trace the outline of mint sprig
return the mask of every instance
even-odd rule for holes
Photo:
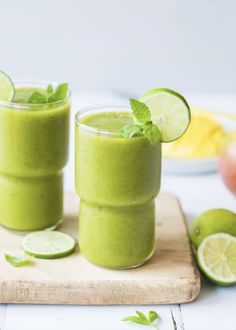
[[[136,311],[136,314],[138,315],[133,316],[129,316],[122,319],[122,321],[135,323],[139,324],[152,326],[158,329],[157,325],[155,324],[156,320],[157,320],[159,319],[159,315],[154,311],[149,311],[148,316],[147,316],[143,313],[139,311]]]
[[[151,114],[149,109],[146,104],[139,101],[135,99],[129,99],[130,105],[134,115],[138,122],[139,122],[144,124],[151,121]]]
[[[143,129],[141,125],[137,124],[129,124],[131,125],[126,125],[122,128],[120,129],[120,133],[123,137],[128,138],[135,136],[142,135],[143,135]]]
[[[159,130],[158,126],[154,124],[151,122],[144,124],[143,132],[144,136],[148,139],[151,144],[153,145],[160,140],[161,136],[160,130]]]
[[[33,263],[32,262],[30,258],[26,256],[13,256],[8,254],[4,254],[6,255],[4,256],[6,261],[10,264],[15,267],[18,267],[26,265]]]
[[[126,138],[130,138],[136,136],[145,136],[152,145],[159,141],[161,137],[161,133],[157,125],[152,122],[151,119],[151,113],[149,109],[146,104],[134,99],[129,99],[131,109],[137,122],[133,124],[126,125],[122,128],[119,130],[120,135]]]
[[[45,93],[42,93],[38,91],[33,92],[29,97],[27,102],[33,104],[41,104],[50,103],[62,100],[66,98],[67,97],[69,86],[68,88],[68,83],[61,83],[63,84],[59,84],[58,86],[54,88],[52,84],[49,84],[46,89]]]
[[[27,103],[38,104],[48,103],[47,102],[46,97],[47,96],[37,91],[36,91],[32,93],[28,99]]]

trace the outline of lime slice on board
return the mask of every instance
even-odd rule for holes
[[[183,96],[172,90],[165,88],[158,88],[147,92],[142,96],[140,97],[140,101],[146,104],[151,112],[153,122],[158,126],[161,132],[161,138],[162,142],[170,142],[175,140],[182,136],[187,129],[189,125],[191,119],[190,108],[187,102]]]
[[[14,85],[10,77],[4,73],[5,72],[0,71],[0,101],[5,101],[9,102],[13,100],[15,94],[15,90]]]
[[[223,233],[217,233],[209,236],[204,239],[200,245],[197,252],[197,258],[198,264],[203,273],[208,279],[217,284],[223,286],[236,284],[236,238],[228,234]]]
[[[74,251],[76,243],[74,239],[70,236],[64,233],[56,231],[38,231],[26,235],[22,242],[22,247],[24,252],[37,258],[50,259],[58,258],[66,256],[70,254]]]

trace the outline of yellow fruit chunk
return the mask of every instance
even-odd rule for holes
[[[212,117],[212,116],[196,110],[192,110],[192,119],[189,127],[187,131],[180,139],[168,144],[163,145],[163,156],[166,158],[177,158],[181,159],[202,158],[214,157],[218,156],[222,148],[226,134],[221,124]]]

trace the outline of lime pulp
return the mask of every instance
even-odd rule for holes
[[[223,286],[236,284],[236,238],[228,234],[222,233],[218,233],[209,236],[204,239],[200,245],[197,252],[197,259],[199,267],[202,271],[205,276],[210,280],[215,283]]]

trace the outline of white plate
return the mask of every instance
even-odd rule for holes
[[[195,174],[208,173],[217,171],[218,162],[218,158],[216,157],[211,157],[213,158],[190,159],[167,159],[163,158],[163,163],[162,167],[163,173],[180,174],[184,174],[188,175]]]
[[[195,174],[201,174],[213,172],[217,172],[218,162],[218,157],[205,158],[193,159],[169,159],[163,157],[163,173],[174,174],[184,174],[188,175]],[[226,132],[229,132],[236,129],[236,121],[233,120],[227,117],[227,113],[214,113],[214,118],[220,122]]]

